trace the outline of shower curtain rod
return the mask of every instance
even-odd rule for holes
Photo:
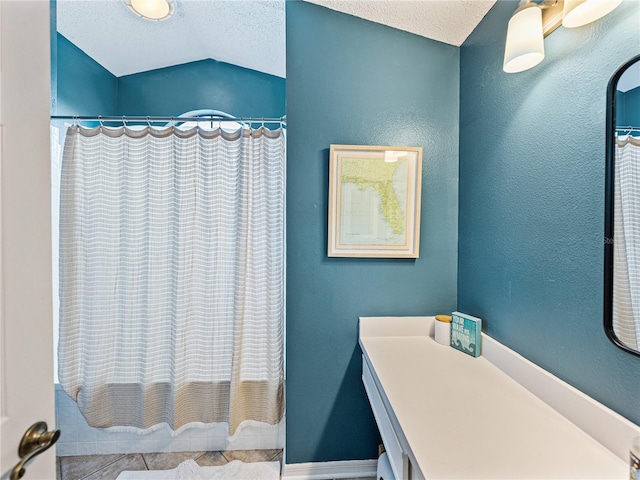
[[[100,122],[119,122],[125,125],[128,123],[145,123],[149,124],[162,122],[167,123],[200,122],[204,121],[229,122],[262,123],[275,123],[286,124],[286,116],[277,118],[275,117],[230,117],[215,115],[208,115],[184,117],[178,116],[82,116],[62,116],[56,115],[51,117],[51,120],[89,121]]]
[[[640,127],[630,126],[616,126],[615,128],[616,130],[631,131],[640,131]]]

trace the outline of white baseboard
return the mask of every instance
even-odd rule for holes
[[[375,477],[377,473],[377,460],[352,460],[348,461],[315,462],[307,463],[285,464],[283,468],[282,480],[325,480],[370,477]]]

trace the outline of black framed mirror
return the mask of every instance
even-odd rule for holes
[[[606,158],[604,263],[605,267],[604,284],[604,326],[607,336],[619,347],[632,354],[640,356],[640,54],[630,59],[615,72],[609,83],[607,92]]]

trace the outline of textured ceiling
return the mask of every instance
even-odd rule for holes
[[[307,0],[307,1],[382,24],[452,45],[460,46],[497,0]]]
[[[210,58],[282,77],[285,77],[285,0],[178,0],[174,16],[163,22],[148,21],[132,14],[121,0],[57,0],[57,30],[69,40],[113,74],[119,76]]]
[[[178,0],[174,16],[164,22],[152,22],[133,15],[121,0],[57,0],[57,30],[113,74],[119,76],[210,58],[285,78],[285,0]],[[306,0],[319,5],[446,43],[459,46],[497,0]]]

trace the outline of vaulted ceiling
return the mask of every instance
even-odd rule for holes
[[[59,32],[117,77],[183,63],[210,58],[285,78],[285,0],[177,0],[174,16],[164,22],[154,22],[139,18],[130,12],[122,0],[57,0],[57,28]],[[319,5],[459,47],[497,0],[307,0]]]

